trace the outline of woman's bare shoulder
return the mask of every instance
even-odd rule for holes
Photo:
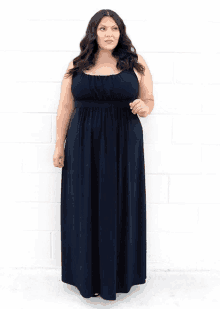
[[[71,60],[68,66],[68,70],[71,69],[73,69],[74,68],[73,61]]]

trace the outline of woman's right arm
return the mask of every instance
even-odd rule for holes
[[[67,78],[66,78],[64,74],[64,77],[62,81],[61,89],[60,100],[57,112],[56,123],[56,148],[63,148],[69,124],[70,119],[73,111],[75,107],[74,100],[71,90],[72,78],[71,76]],[[69,64],[69,65],[65,74],[66,74],[68,70],[73,68],[73,64],[72,60]]]

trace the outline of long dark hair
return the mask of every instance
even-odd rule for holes
[[[86,33],[80,44],[81,53],[73,61],[73,68],[69,70],[65,75],[68,77],[70,76],[74,77],[78,73],[88,69],[94,66],[96,62],[97,56],[98,46],[96,38],[97,38],[97,28],[101,20],[104,16],[108,16],[112,17],[118,26],[120,31],[120,35],[118,43],[114,50],[112,51],[112,55],[117,61],[117,69],[121,71],[126,70],[133,69],[133,67],[142,74],[145,70],[144,66],[137,62],[138,57],[135,48],[126,33],[126,27],[122,19],[118,15],[118,14],[111,10],[104,10],[106,9],[98,11],[91,19],[87,27]]]

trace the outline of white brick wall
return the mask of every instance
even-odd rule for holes
[[[138,1],[137,6],[126,6],[126,11],[122,2],[112,7],[123,19],[127,27],[127,32],[137,50],[144,58],[153,76],[155,105],[152,114],[146,118],[140,118],[143,126],[144,136],[147,206],[147,269],[207,270],[220,268],[220,250],[218,245],[220,205],[220,133],[220,90],[220,46],[219,42],[220,20],[217,8],[217,1],[209,1],[207,5],[200,1]],[[83,36],[89,20],[94,13],[102,8],[92,2],[86,5],[69,1],[60,2],[48,1],[37,1],[35,5],[31,2],[23,1],[18,3],[14,2],[14,11],[10,10],[12,3],[5,3],[5,13],[0,23],[3,30],[0,50],[1,78],[0,107],[1,187],[0,242],[2,248],[0,258],[0,267],[61,267],[60,236],[60,201],[61,169],[53,167],[53,156],[56,138],[56,115],[59,102],[62,78],[69,62],[79,54],[79,43]]]

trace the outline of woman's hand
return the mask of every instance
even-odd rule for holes
[[[62,168],[64,165],[64,147],[57,147],[56,145],[55,150],[53,158],[53,163],[55,167],[57,167]]]
[[[137,99],[135,100],[129,104],[132,112],[133,114],[137,114],[141,117],[146,117],[149,113],[149,105],[148,107],[144,101],[140,99]]]

